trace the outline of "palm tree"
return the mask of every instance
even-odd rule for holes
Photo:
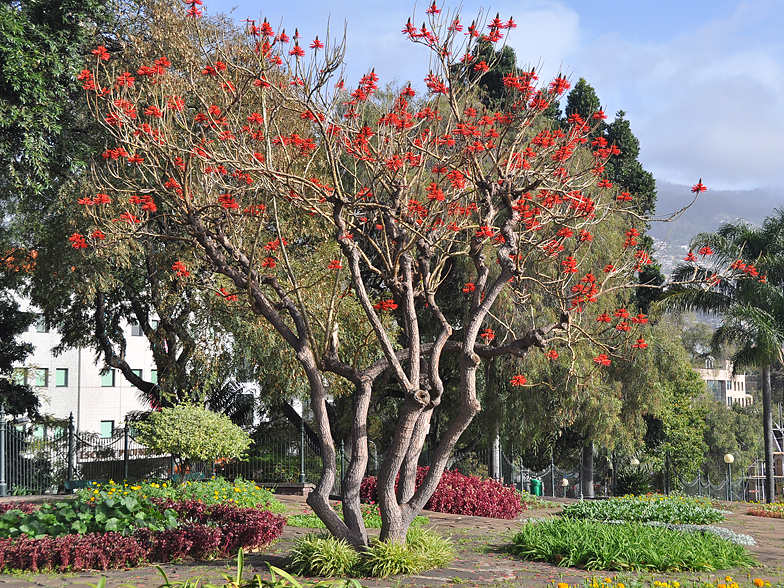
[[[767,502],[772,502],[775,495],[773,452],[773,422],[771,404],[771,365],[784,358],[784,242],[784,210],[779,209],[758,229],[742,221],[722,225],[716,233],[702,233],[692,240],[692,248],[710,247],[712,254],[708,254],[714,267],[709,268],[693,263],[679,266],[673,274],[673,282],[686,282],[701,278],[714,285],[673,287],[666,294],[664,304],[670,307],[704,312],[720,316],[722,321],[713,336],[713,346],[721,346],[731,343],[737,345],[737,351],[732,355],[733,371],[745,367],[759,367],[762,371],[763,428],[765,453],[765,493]],[[724,269],[729,267],[735,270],[735,279],[718,278],[715,268]]]

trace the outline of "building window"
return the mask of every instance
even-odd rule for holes
[[[159,320],[155,319],[151,320],[150,321],[151,330],[152,329],[156,331],[159,325]]]
[[[153,384],[157,385],[158,383],[158,378],[157,369],[154,369],[150,370],[150,382]]]
[[[48,384],[48,368],[37,368],[35,371],[35,386],[40,387],[46,387]]]
[[[131,323],[131,332],[132,336],[142,336],[143,332],[140,324],[136,322],[132,322],[134,323]]]
[[[100,438],[111,438],[114,427],[114,420],[108,420],[106,421],[101,421],[100,426]]]
[[[102,375],[101,382],[102,387],[115,387],[115,370],[110,368],[106,373]]]
[[[48,333],[50,329],[47,322],[43,316],[38,316],[36,323],[36,331],[40,333]]]
[[[137,377],[142,378],[143,370],[141,369],[133,369],[131,370]]]
[[[68,368],[56,368],[56,379],[55,383],[56,387],[68,387]]]
[[[15,384],[20,385],[25,385],[27,382],[27,376],[25,368],[15,368],[13,372],[13,380]]]

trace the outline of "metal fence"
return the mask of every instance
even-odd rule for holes
[[[9,494],[41,494],[62,492],[76,481],[99,480],[118,480],[134,481],[152,478],[166,479],[186,474],[196,478],[219,475],[229,479],[242,478],[269,485],[289,483],[318,483],[322,465],[319,445],[311,441],[302,427],[291,426],[268,438],[257,439],[246,460],[234,460],[191,463],[187,472],[179,471],[171,455],[157,455],[135,440],[130,427],[118,428],[111,438],[100,438],[95,434],[74,431],[72,415],[67,427],[48,435],[35,435],[32,429],[17,429],[6,422],[4,411],[0,405],[0,497]],[[531,470],[518,461],[511,460],[496,448],[497,470],[502,481],[521,490],[532,491],[536,485],[544,496],[581,498],[580,472],[560,469],[553,464],[541,471]],[[694,481],[677,480],[683,494],[726,500],[759,500],[760,482],[743,477],[732,481],[731,488],[728,479],[716,485],[698,475]],[[492,448],[455,452],[448,465],[449,469],[456,468],[465,474],[488,477],[493,466]],[[342,443],[338,450],[337,476],[331,494],[342,496],[342,480],[350,459]],[[367,474],[376,476],[383,459],[371,441]],[[426,445],[421,455],[421,465],[427,465],[430,451]],[[609,483],[596,487],[596,494],[607,494]]]

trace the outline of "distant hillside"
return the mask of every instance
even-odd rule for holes
[[[659,241],[666,241],[668,245],[675,246],[686,245],[695,234],[702,232],[715,231],[722,223],[743,219],[760,226],[765,218],[771,215],[775,209],[784,207],[784,187],[763,187],[752,190],[710,190],[700,195],[696,203],[676,220],[668,223],[660,222],[653,222],[649,234]],[[674,184],[664,181],[656,181],[658,194],[656,208],[656,216],[660,218],[671,214],[687,205],[692,199],[690,186]]]

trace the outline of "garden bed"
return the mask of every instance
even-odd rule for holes
[[[0,570],[67,571],[126,568],[149,563],[233,557],[240,548],[252,550],[267,546],[281,534],[286,519],[270,511],[284,509],[269,493],[250,482],[240,481],[233,483],[218,479],[202,483],[189,483],[173,486],[167,482],[153,482],[138,485],[110,484],[82,490],[76,500],[40,504],[18,503],[3,505],[0,511]]]

